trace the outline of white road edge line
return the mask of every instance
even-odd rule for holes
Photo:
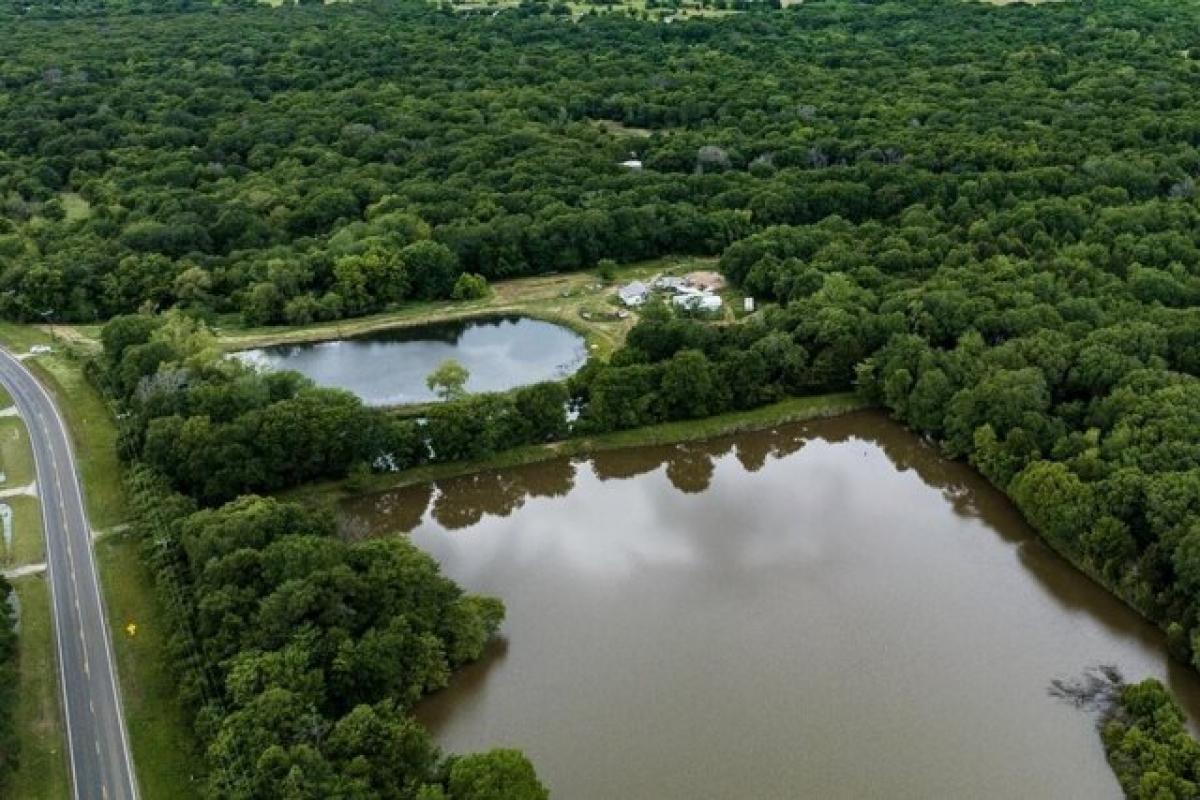
[[[58,614],[56,610],[53,617],[59,668],[59,682],[63,705],[62,714],[66,727],[66,745],[71,766],[73,795],[78,800],[80,795],[78,772],[72,740],[73,735],[67,710],[69,704],[64,664],[65,663],[62,632]],[[47,581],[50,587],[52,609],[58,608],[58,598],[55,589],[53,563],[49,556],[51,546],[48,526],[43,519],[43,535],[47,550]],[[35,473],[40,473],[44,466],[44,460],[38,457],[38,448],[32,443],[32,433],[30,444],[34,455]],[[14,362],[16,370],[24,368],[5,348],[0,348],[3,356]],[[18,394],[24,398],[24,390],[17,386],[18,381],[13,382],[14,403]],[[28,420],[23,420],[28,428],[30,424]],[[45,506],[43,502],[43,517],[45,517]]]
[[[136,772],[134,770],[123,708],[123,699],[116,680],[117,664],[112,655],[108,627],[107,610],[102,594],[99,589],[99,573],[96,563],[90,535],[88,535],[86,548],[95,579],[93,586],[97,601],[105,651],[110,667],[110,680],[115,702],[126,767],[128,773],[134,800],[140,796]],[[71,458],[72,467],[70,471],[80,510],[83,516],[84,530],[90,534],[91,527],[87,518],[87,512],[77,474],[74,468],[75,455],[69,427],[65,424],[57,405],[42,384],[32,372],[27,371],[38,390],[46,400],[59,424],[59,429],[63,433],[67,451]],[[23,365],[18,363],[17,368],[24,369]]]

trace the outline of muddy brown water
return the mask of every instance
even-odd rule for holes
[[[869,412],[689,445],[633,449],[486,473],[359,499],[343,508],[349,535],[404,530],[467,590],[500,596],[509,610],[501,636],[484,659],[420,705],[417,713],[447,750],[461,752],[508,746],[527,751],[556,799],[689,798],[1118,798],[1121,793],[1106,763],[1093,718],[1047,695],[1048,684],[1099,664],[1116,664],[1129,679],[1165,678],[1195,720],[1200,712],[1200,680],[1166,657],[1164,636],[1044,546],[1005,498],[965,465],[954,463],[883,416]]]

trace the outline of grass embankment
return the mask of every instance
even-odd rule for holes
[[[38,499],[31,496],[24,495],[5,498],[0,502],[8,505],[12,515],[12,542],[4,547],[1,563],[5,569],[41,563],[45,560],[45,554],[40,505]]]
[[[65,739],[62,728],[61,697],[57,674],[55,649],[50,614],[48,587],[43,576],[37,575],[13,581],[20,603],[18,698],[16,722],[20,744],[19,765],[9,784],[12,797],[27,800],[59,800],[68,796],[70,787]]]
[[[97,541],[96,554],[122,690],[126,719],[142,796],[149,798],[188,798],[196,795],[191,783],[191,767],[196,746],[185,717],[178,703],[164,645],[168,632],[153,589],[152,577],[141,563],[136,542],[129,535],[110,533]],[[116,451],[117,427],[107,403],[85,378],[78,352],[94,345],[95,329],[50,328],[0,324],[0,343],[15,353],[27,352],[32,345],[47,344],[56,349],[52,354],[36,356],[25,361],[53,396],[70,429],[91,523],[101,531],[119,526],[129,519],[122,477],[123,471]],[[22,615],[41,613],[50,629],[48,600],[44,592],[32,598]],[[21,651],[37,649],[35,627],[21,627]],[[41,668],[53,687],[58,687],[53,651]],[[131,621],[138,626],[132,637],[125,628]],[[45,796],[65,797],[66,788]],[[60,725],[60,715],[54,717],[55,725]]]
[[[123,467],[117,455],[117,429],[110,410],[104,400],[85,378],[79,361],[66,355],[51,355],[28,360],[27,364],[51,392],[71,431],[72,442],[85,490],[89,521],[96,530],[102,531],[127,522],[128,516],[123,480]]]
[[[23,362],[41,381],[43,386],[50,392],[68,425],[85,490],[85,498],[90,523],[100,531],[128,521],[122,477],[123,470],[116,451],[116,427],[107,403],[84,377],[80,359],[58,338],[39,327],[0,323],[0,344],[17,354],[27,352],[34,345],[50,345],[55,352],[28,358]],[[67,329],[54,326],[55,333],[62,333],[75,349],[81,346],[79,337],[66,335]]]
[[[0,483],[0,489],[10,489],[25,486],[32,482],[35,477],[32,452],[28,439],[28,435],[23,421],[17,416],[0,417],[0,470],[4,475],[4,481]]]
[[[706,439],[745,431],[765,429],[788,423],[839,415],[868,407],[868,403],[853,393],[839,393],[790,399],[749,411],[737,412],[696,420],[674,422],[600,435],[574,438],[552,443],[516,448],[479,460],[422,466],[396,474],[380,474],[306,486],[285,493],[285,497],[307,503],[331,503],[346,497],[489,470],[523,465],[560,457],[577,457],[603,451],[640,446],[666,445]]]
[[[35,497],[23,494],[0,497],[0,503],[11,510],[11,541],[0,541],[0,565],[6,568],[39,563],[44,560],[44,546],[39,503]],[[0,417],[0,473],[4,473],[4,480],[0,484],[0,490],[9,492],[27,487],[34,481],[35,475],[32,452],[24,423],[18,416]]]
[[[595,273],[579,272],[502,281],[491,285],[488,296],[477,300],[457,301],[412,302],[387,312],[350,319],[293,326],[245,327],[236,315],[224,316],[214,328],[222,349],[232,351],[283,344],[295,344],[333,340],[392,329],[493,316],[518,315],[556,323],[572,329],[584,337],[591,357],[606,358],[622,345],[627,334],[637,321],[637,312],[627,313],[616,299],[618,286],[636,280],[646,281],[659,274],[681,276],[697,270],[716,270],[715,258],[672,256],[619,267],[614,281],[604,282]],[[50,327],[59,341],[81,350],[99,349],[100,325],[58,325]],[[21,349],[53,341],[38,327],[0,324],[0,344],[13,339]],[[734,287],[720,292],[726,301],[723,320],[732,322],[741,316],[742,296]],[[40,356],[31,363],[52,365],[57,356]]]
[[[96,555],[105,596],[136,767],[144,798],[189,798],[197,795],[192,780],[197,748],[187,717],[177,700],[174,668],[167,653],[167,639],[171,633],[168,619],[153,593],[153,576],[141,559],[139,542],[126,531],[103,536],[96,544]]]

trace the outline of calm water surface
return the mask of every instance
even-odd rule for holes
[[[566,377],[582,365],[587,355],[583,338],[563,326],[524,317],[493,317],[394,329],[334,341],[265,347],[234,354],[244,361],[269,368],[297,370],[320,385],[351,390],[370,405],[393,405],[434,400],[435,396],[425,384],[426,377],[445,359],[455,359],[470,371],[467,389],[473,392],[502,391],[522,385]]]
[[[357,501],[345,509],[345,529],[352,537],[385,530],[411,531],[413,539],[469,590],[502,597],[509,616],[489,656],[419,707],[419,714],[449,751],[469,751],[512,745],[528,752],[555,797],[570,800],[740,798],[1119,798],[1091,717],[1046,695],[1049,682],[1099,664],[1115,664],[1130,678],[1165,677],[1196,720],[1200,699],[1197,676],[1167,661],[1163,636],[1040,544],[1007,501],[968,468],[939,458],[936,451],[877,414],[867,413],[694,445],[627,450],[574,462],[563,460],[416,487]]]

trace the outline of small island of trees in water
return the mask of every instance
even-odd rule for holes
[[[1049,544],[1165,630],[1172,654],[1189,665],[1200,662],[1200,109],[1195,101],[1200,7],[1163,0],[1096,0],[1001,7],[948,0],[865,3],[832,0],[663,25],[612,15],[559,19],[538,4],[467,18],[419,2],[363,2],[271,9],[239,3],[2,4],[6,56],[0,66],[0,311],[7,320],[108,322],[91,374],[122,412],[120,446],[159,583],[186,599],[180,624],[206,645],[185,667],[182,692],[206,750],[205,790],[211,797],[537,797],[531,767],[511,752],[441,761],[405,714],[414,699],[475,655],[500,618],[496,603],[463,596],[404,544],[340,544],[322,518],[276,501],[242,497],[363,471],[484,457],[520,445],[757,407],[783,397],[852,389],[977,468],[1012,498]],[[443,404],[422,424],[392,417],[289,373],[258,375],[221,359],[207,323],[312,323],[452,296],[464,273],[495,280],[670,253],[719,255],[722,273],[766,307],[737,325],[710,325],[650,307],[612,358],[591,363],[568,381]],[[1196,797],[1197,757],[1156,689],[1133,691],[1105,735],[1126,790],[1134,797]]]

